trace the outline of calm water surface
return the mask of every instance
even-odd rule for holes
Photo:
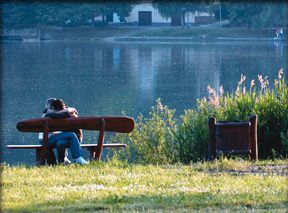
[[[223,84],[225,91],[234,91],[241,74],[246,75],[248,79],[247,86],[252,79],[257,79],[257,74],[267,75],[270,80],[276,77],[279,69],[284,68],[287,77],[287,45],[283,43],[267,42],[233,42],[170,44],[148,43],[150,44],[75,42],[50,42],[30,43],[10,42],[1,44],[2,70],[1,82],[2,86],[2,114],[1,132],[2,136],[2,161],[13,165],[21,163],[30,164],[35,163],[35,153],[30,150],[9,150],[5,148],[6,144],[38,144],[37,134],[18,132],[15,127],[17,121],[41,116],[45,101],[49,97],[58,97],[64,99],[67,105],[76,107],[81,115],[85,116],[92,115],[120,115],[124,113],[135,118],[141,113],[147,115],[157,98],[161,98],[162,102],[170,107],[175,109],[178,115],[182,113],[184,109],[196,107],[196,99],[207,95],[207,85],[217,88]],[[92,140],[96,140],[97,136],[90,132],[85,134]]]

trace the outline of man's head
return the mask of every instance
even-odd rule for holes
[[[61,99],[55,99],[57,100],[53,100],[51,103],[51,109],[58,111],[65,109],[65,104],[63,100]]]
[[[49,98],[48,100],[47,98],[46,105],[47,110],[48,109],[52,109],[51,103],[57,99],[55,98]]]

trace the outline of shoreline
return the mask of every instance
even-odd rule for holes
[[[264,38],[237,38],[229,37],[223,38],[225,37],[207,38],[196,38],[190,37],[192,38],[167,37],[129,37],[123,38],[119,37],[121,38],[115,38],[111,40],[115,41],[132,41],[140,42],[138,41],[151,42],[212,42],[231,41],[265,41],[282,42],[287,41],[284,39]],[[109,40],[111,39],[103,39],[105,40]]]
[[[69,41],[98,42],[143,42],[164,43],[171,42],[180,43],[203,42],[231,42],[235,41],[246,42],[264,42],[262,41],[282,43],[287,41],[287,39],[283,39],[265,38],[267,37],[259,38],[227,37],[204,38],[194,37],[120,37],[94,38],[60,38],[62,39],[56,38],[49,38],[41,37],[41,38],[26,40],[18,39],[0,38],[0,42],[26,42],[24,43],[33,42],[58,42],[62,41],[65,42]]]
[[[287,37],[280,39],[276,39],[274,34],[265,30],[261,30],[241,28],[217,28],[197,27],[186,29],[188,28],[170,27],[118,27],[110,27],[100,28],[84,26],[73,28],[58,28],[46,26],[38,26],[40,38],[34,39],[33,38],[26,40],[20,38],[0,36],[0,42],[12,41],[17,42],[29,42],[62,41],[83,41],[106,42],[157,42],[161,43],[174,42],[180,42],[184,43],[195,42],[244,41],[251,41],[256,42],[260,41],[279,42],[287,41]]]

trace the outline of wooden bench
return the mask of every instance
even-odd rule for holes
[[[133,118],[123,116],[115,117],[102,117],[90,116],[88,117],[73,117],[62,119],[49,118],[47,117],[31,119],[18,122],[16,127],[19,131],[26,132],[43,132],[43,145],[7,145],[7,148],[12,149],[36,149],[36,157],[37,165],[44,165],[47,160],[47,164],[55,164],[56,162],[55,158],[48,153],[52,151],[48,146],[48,133],[55,131],[74,131],[78,129],[89,130],[99,130],[98,143],[96,144],[81,144],[81,147],[87,149],[90,153],[90,160],[100,160],[103,148],[112,148],[114,147],[125,148],[126,144],[115,143],[111,144],[104,144],[104,137],[105,131],[123,133],[129,133],[133,131],[134,127],[134,122]]]
[[[249,117],[249,121],[238,121],[240,122],[222,121],[216,122],[216,117],[209,117],[209,136],[210,140],[209,145],[209,155],[210,159],[214,158],[221,154],[227,155],[228,154],[240,154],[245,153],[249,154],[250,158],[254,160],[258,160],[257,134],[257,115],[253,115]]]

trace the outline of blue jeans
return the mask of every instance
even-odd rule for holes
[[[80,143],[78,139],[76,134],[73,132],[61,132],[63,133],[56,134],[52,136],[48,139],[48,145],[54,147],[56,147],[58,156],[58,160],[60,156],[61,159],[64,152],[65,154],[65,149],[68,148],[70,148],[71,154],[73,159],[74,158],[75,159],[81,156],[81,148]]]

